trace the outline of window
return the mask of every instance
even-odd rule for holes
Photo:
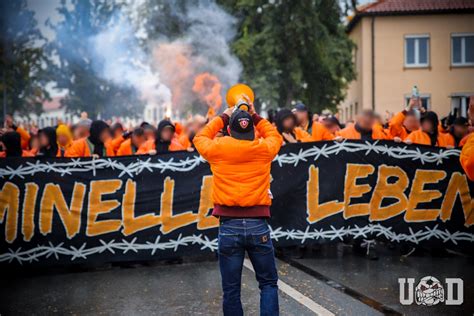
[[[421,103],[422,107],[426,110],[430,110],[431,109],[430,96],[429,94],[422,94],[420,95]],[[410,95],[406,94],[405,97],[405,103],[407,107],[411,98],[411,93]]]
[[[454,66],[459,66],[474,65],[474,33],[469,34],[463,33],[465,34],[453,34],[451,38],[451,64]]]
[[[469,95],[460,95],[454,94],[452,95],[451,96],[451,114],[455,115],[455,117],[460,117],[458,116],[467,117],[467,113],[469,101]]]
[[[429,67],[429,35],[406,35],[405,38],[405,67]]]

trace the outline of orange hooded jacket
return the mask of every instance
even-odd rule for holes
[[[467,140],[462,149],[460,157],[460,161],[462,166],[463,167],[466,174],[471,181],[474,181],[474,133],[471,133],[467,139]]]
[[[91,145],[87,138],[82,138],[73,142],[71,146],[66,150],[65,157],[90,157],[92,156],[91,151]],[[107,142],[104,146],[106,152],[106,156],[109,157],[115,156],[115,154],[110,144],[110,142]]]
[[[424,133],[421,129],[417,129],[419,130],[414,131],[408,135],[408,137],[404,140],[410,140],[413,144],[431,145],[431,141],[429,136],[425,131]],[[449,134],[439,132],[436,144],[436,146],[440,147],[455,146],[454,138]]]
[[[251,141],[238,139],[228,136],[215,138],[216,134],[225,126],[221,116],[215,118],[204,127],[194,138],[194,144],[199,153],[209,162],[213,175],[213,191],[212,195],[214,203],[218,205],[248,207],[266,205],[271,205],[271,199],[269,195],[270,183],[270,172],[271,162],[277,154],[282,144],[282,138],[276,129],[266,120],[259,117],[256,125],[256,129],[262,138]]]
[[[333,140],[334,136],[325,126],[318,122],[313,122],[312,129],[312,140],[315,141],[326,141]]]
[[[337,132],[336,135],[340,136],[346,139],[350,139],[359,140],[361,139],[361,134],[356,130],[355,125],[356,124],[352,124]],[[372,130],[372,139],[375,140],[383,140],[390,139],[385,133],[382,128],[374,127]]]
[[[151,139],[142,144],[136,153],[137,155],[144,154],[148,154],[150,150],[155,150],[156,146],[155,145],[155,139]],[[175,151],[186,150],[176,138],[172,138],[170,146],[169,144],[169,151]]]

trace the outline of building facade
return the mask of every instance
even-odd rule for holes
[[[451,110],[459,115],[466,116],[469,96],[474,95],[474,1],[398,0],[386,0],[372,3],[360,9],[348,24],[347,29],[350,37],[356,45],[353,56],[358,79],[350,83],[345,101],[339,106],[340,117],[345,121],[353,119],[362,109],[372,109],[383,116],[388,112],[394,113],[403,109],[411,96],[413,87],[417,85],[424,107],[438,113],[440,117],[447,116]]]

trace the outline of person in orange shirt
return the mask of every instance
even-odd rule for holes
[[[147,140],[146,142],[142,144],[136,154],[148,154],[152,155],[170,152],[170,151],[174,151],[185,150],[185,149],[174,136],[175,134],[175,128],[171,121],[167,120],[163,120],[158,124],[158,128],[154,139]]]
[[[312,141],[327,141],[334,140],[335,136],[322,124],[318,122],[314,121],[312,125],[311,132],[312,130],[311,138],[312,136]]]
[[[99,120],[95,120],[97,121],[93,121],[90,127],[89,136],[86,138],[82,138],[75,141],[72,144],[66,151],[65,157],[110,157],[115,155],[115,154],[112,148],[109,144],[109,141],[111,137],[110,129],[106,122]]]
[[[308,133],[302,129],[297,126],[297,120],[295,114],[291,111],[287,109],[281,109],[276,115],[275,120],[275,124],[279,133],[280,133],[283,138],[285,144],[288,143],[305,142],[309,142],[313,141],[312,136]]]
[[[194,138],[194,143],[199,153],[209,162],[213,176],[212,183],[212,197],[214,204],[213,215],[219,217],[218,255],[223,289],[223,307],[224,315],[243,315],[242,305],[240,296],[242,267],[246,251],[254,267],[261,294],[261,315],[278,315],[278,275],[275,263],[274,251],[266,218],[270,218],[270,207],[272,200],[270,189],[270,171],[272,161],[277,154],[282,144],[282,139],[277,130],[267,121],[254,112],[253,105],[249,104],[249,112],[238,109],[232,112],[232,108],[226,109],[223,114],[210,121]],[[229,136],[216,137],[217,133],[227,126]],[[262,138],[256,140],[255,129]]]
[[[136,128],[135,128],[128,138],[128,139],[123,142],[122,143],[119,148],[117,152],[117,156],[123,156],[132,155],[136,154],[136,153],[142,144],[146,141],[144,129],[140,127]]]
[[[111,127],[112,138],[109,140],[108,144],[116,154],[121,144],[125,141],[127,137],[124,136],[129,136],[129,132],[125,131],[122,124],[118,122],[114,123]]]
[[[56,157],[60,157],[61,153],[58,147],[57,140],[56,132],[55,128],[51,127],[46,127],[39,130],[38,133],[40,147],[38,152],[37,152],[36,156],[49,158]]]
[[[405,141],[408,144],[418,144],[435,146],[442,147],[454,147],[454,140],[451,135],[439,132],[438,128],[439,122],[436,112],[428,111],[423,113],[420,120],[421,124],[421,128],[409,134]]]
[[[323,117],[321,121],[320,121],[332,135],[336,135],[338,131],[342,130],[341,129],[341,125],[339,121],[336,116],[330,115],[329,116]]]
[[[376,122],[376,116],[372,110],[363,110],[356,118],[355,124],[351,124],[347,126],[343,129],[339,131],[336,135],[341,137],[345,139],[364,140],[384,140],[389,138],[385,133],[382,128],[378,128],[375,126]]]
[[[144,129],[145,137],[147,141],[151,139],[154,139],[156,133],[156,129],[152,125],[147,122],[142,122],[140,125],[140,127]]]
[[[396,114],[390,119],[389,124],[389,133],[394,140],[398,142],[398,141],[406,139],[409,134],[414,131],[418,130],[420,126],[419,116],[416,111],[421,108],[420,104],[420,100],[417,98],[411,98],[408,106],[402,111]]]
[[[57,141],[60,153],[60,157],[64,157],[65,153],[70,146],[72,145],[73,139],[71,131],[68,126],[64,125],[65,124],[61,124],[57,127],[56,131]]]
[[[21,137],[19,133],[14,131],[9,131],[2,134],[0,138],[0,149],[1,147],[0,156],[1,158],[10,157],[33,157],[33,155],[26,150],[22,150],[21,143]]]

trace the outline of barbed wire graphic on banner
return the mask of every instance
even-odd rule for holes
[[[39,160],[35,162],[25,161],[25,163],[15,168],[8,166],[5,168],[0,168],[0,177],[5,178],[9,178],[31,176],[37,173],[44,173],[55,172],[63,176],[75,173],[86,173],[91,172],[95,176],[97,170],[106,169],[112,169],[121,171],[119,177],[126,175],[133,177],[145,171],[158,171],[162,173],[166,171],[179,172],[187,172],[206,162],[201,156],[192,156],[177,160],[173,157],[168,159],[156,158],[151,157],[139,158],[134,161],[127,164],[123,163],[116,159],[112,158],[103,158],[91,160],[72,159],[68,162],[45,162]],[[408,146],[395,146],[386,144],[382,144],[377,141],[373,142],[357,143],[344,141],[342,142],[326,143],[320,148],[316,146],[306,149],[301,149],[295,153],[288,153],[277,155],[274,160],[280,167],[286,164],[297,166],[301,162],[305,162],[311,159],[314,161],[318,160],[321,156],[328,158],[332,155],[336,155],[342,152],[363,152],[367,155],[372,152],[398,159],[409,159],[415,161],[419,160],[422,164],[429,163],[442,164],[444,160],[454,156],[460,156],[460,149],[440,149],[436,152],[421,152],[419,148],[409,149]]]
[[[89,256],[103,253],[107,251],[113,254],[120,250],[123,254],[128,252],[151,251],[151,256],[155,255],[157,251],[171,249],[175,251],[180,247],[184,247],[192,245],[199,245],[201,250],[209,249],[216,252],[218,244],[217,238],[212,240],[202,234],[183,237],[181,233],[176,239],[160,242],[161,236],[157,236],[154,242],[137,243],[137,236],[130,241],[125,240],[117,241],[113,239],[109,241],[100,240],[101,245],[88,248],[86,241],[80,247],[66,246],[62,242],[55,246],[50,241],[48,245],[39,245],[26,251],[19,248],[15,250],[11,249],[0,255],[0,262],[9,262],[16,261],[22,264],[26,262],[30,263],[43,258],[54,256],[58,261],[60,256],[69,256],[71,261],[78,259],[85,259]],[[332,225],[330,230],[318,229],[312,229],[308,225],[305,231],[297,230],[285,230],[281,228],[271,229],[271,238],[277,241],[281,239],[305,241],[322,239],[331,240],[342,240],[347,236],[354,238],[370,238],[371,236],[384,237],[388,240],[396,242],[406,241],[418,244],[422,241],[434,238],[442,240],[444,243],[451,242],[455,244],[462,241],[474,242],[474,235],[466,232],[458,232],[452,233],[447,230],[439,229],[437,225],[432,228],[426,227],[416,232],[409,228],[409,234],[393,232],[391,227],[386,227],[379,224],[371,224],[360,227],[358,225],[336,228]]]

